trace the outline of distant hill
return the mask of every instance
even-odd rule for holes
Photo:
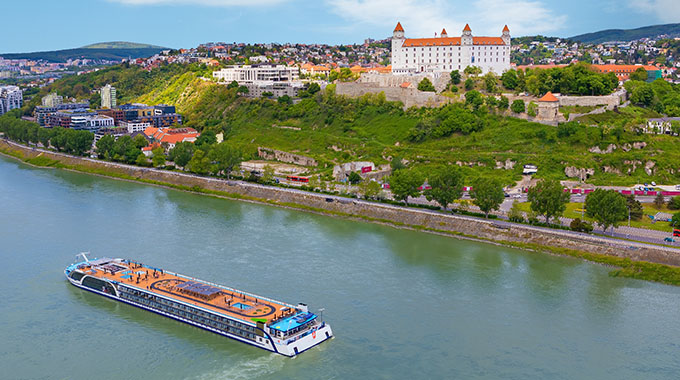
[[[570,40],[578,41],[585,43],[596,44],[611,41],[630,41],[642,38],[654,38],[660,35],[665,34],[675,37],[680,36],[680,23],[674,24],[657,25],[631,29],[611,29],[569,37]]]
[[[0,57],[8,59],[24,59],[43,60],[51,62],[64,62],[70,59],[115,60],[118,61],[125,58],[142,58],[151,56],[167,49],[160,46],[127,42],[105,42],[88,45],[80,48],[38,52],[24,53],[10,53],[6,54],[0,53]]]
[[[91,44],[81,47],[83,49],[159,49],[163,50],[168,49],[161,46],[122,41],[113,41],[111,42],[103,42]]]

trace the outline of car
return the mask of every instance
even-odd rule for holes
[[[656,183],[655,182],[651,182],[651,183],[652,186],[656,186]]]
[[[669,237],[665,237],[664,240],[665,242],[669,242],[673,243],[676,241],[673,238]]]
[[[504,193],[504,197],[508,198],[509,196],[510,198],[510,194],[506,193]]]
[[[680,190],[680,185],[676,185],[675,188],[675,190]]]

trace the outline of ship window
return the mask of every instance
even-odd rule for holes
[[[73,271],[72,271],[69,276],[71,278],[77,281],[80,281],[84,275],[84,274],[79,272]]]
[[[115,290],[111,284],[105,281],[90,276],[86,276],[82,281],[82,285],[96,290],[111,294],[115,294]]]

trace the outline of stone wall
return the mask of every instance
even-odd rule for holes
[[[266,160],[273,160],[305,166],[317,166],[318,164],[313,158],[278,150],[267,148],[262,147],[258,147],[258,156]]]
[[[525,225],[501,225],[494,221],[470,217],[395,206],[290,189],[264,186],[251,183],[196,176],[194,175],[139,167],[65,155],[52,152],[46,152],[0,141],[0,148],[21,150],[25,156],[35,156],[41,154],[69,165],[81,165],[127,175],[139,179],[169,183],[190,188],[196,186],[209,190],[224,192],[272,204],[295,204],[320,210],[326,210],[351,216],[391,222],[405,226],[423,227],[503,243],[529,243],[571,249],[672,265],[680,265],[680,250],[672,248],[625,241],[620,241],[584,234],[576,234],[560,230],[551,230]]]
[[[451,98],[446,97],[430,92],[423,92],[419,91],[415,88],[387,87],[381,86],[375,83],[341,82],[336,84],[336,94],[352,97],[358,97],[367,94],[375,94],[384,93],[387,101],[398,101],[404,103],[404,108],[408,108],[414,106],[420,107],[424,106],[433,107],[438,107],[453,101]]]

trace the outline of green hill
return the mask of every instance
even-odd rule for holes
[[[626,41],[624,42],[645,38],[655,38],[660,35],[668,35],[672,37],[676,37],[680,36],[680,23],[670,24],[649,26],[633,29],[611,29],[569,37],[570,40],[578,41],[583,43],[596,44],[611,41]]]
[[[210,69],[198,64],[185,65],[171,64],[147,71],[135,66],[120,65],[79,76],[65,77],[44,88],[26,107],[38,104],[41,96],[53,91],[65,96],[87,99],[91,97],[91,90],[110,82],[118,89],[119,103],[134,102],[175,104],[186,120],[185,125],[203,131],[223,132],[226,140],[239,147],[247,159],[256,158],[258,146],[293,152],[314,158],[320,165],[312,171],[330,176],[334,165],[352,161],[371,161],[379,165],[387,163],[395,156],[408,161],[408,166],[427,174],[434,166],[462,164],[465,176],[470,179],[480,175],[494,176],[508,185],[520,179],[523,165],[534,164],[539,166],[538,176],[566,180],[565,167],[592,168],[596,171],[588,182],[603,185],[627,185],[655,181],[659,183],[680,183],[680,145],[676,136],[637,134],[633,127],[637,120],[658,116],[655,112],[635,107],[626,107],[617,112],[608,112],[584,123],[601,125],[596,128],[572,123],[555,127],[499,115],[483,106],[476,112],[459,103],[439,108],[427,108],[403,110],[400,103],[388,102],[381,95],[367,95],[355,100],[335,95],[332,86],[294,104],[270,99],[250,99],[238,95],[237,90],[200,79],[210,75]],[[645,142],[645,149],[620,148],[608,154],[590,152],[594,145],[604,149],[612,143],[621,148],[635,142]],[[644,164],[650,161],[654,162],[652,175],[647,175]],[[419,131],[430,131],[426,137],[413,138]],[[297,129],[285,129],[280,126],[291,126]]]
[[[0,53],[0,57],[7,59],[21,59],[44,60],[50,62],[65,62],[70,59],[111,60],[118,61],[125,58],[142,58],[149,57],[162,51],[168,49],[163,47],[152,45],[127,42],[106,42],[88,45],[80,48],[49,51],[22,53]]]

